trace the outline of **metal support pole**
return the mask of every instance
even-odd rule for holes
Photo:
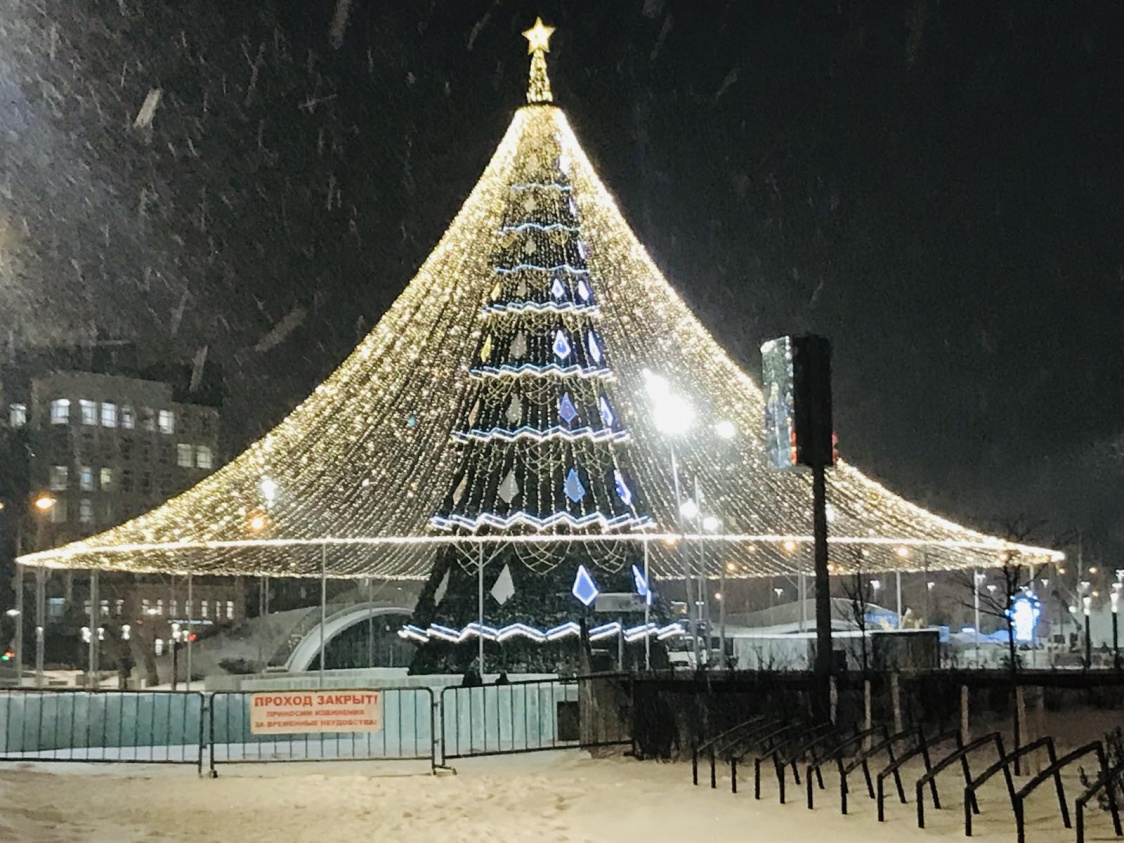
[[[367,626],[367,634],[368,668],[374,668],[374,614],[373,599],[374,595],[373,582],[373,578],[367,577],[367,599],[368,603]]]
[[[1085,657],[1084,661],[1086,670],[1092,667],[1091,651],[1091,614],[1090,609],[1087,605],[1084,609],[1084,631]],[[1090,598],[1084,598],[1087,600]]]
[[[484,655],[484,638],[483,634],[484,618],[484,544],[480,543],[478,550],[478,664],[480,678],[483,682],[485,660]]]
[[[698,652],[699,648],[698,629],[695,622],[694,599],[689,559],[685,546],[685,536],[681,508],[681,499],[677,460],[673,441],[669,440],[673,485],[675,515],[680,533],[679,553],[683,571],[689,628],[694,643],[695,661],[695,667],[698,668]]]
[[[718,668],[723,669],[727,666],[726,643],[727,639],[726,632],[726,606],[728,598],[727,591],[727,567],[726,563],[720,561],[721,567],[720,578],[720,590],[721,598],[719,608],[719,633],[720,647]]]
[[[327,545],[322,543],[320,589],[320,623],[319,646],[319,687],[323,689],[325,680],[325,649],[326,605],[326,577]]]
[[[816,620],[817,642],[815,664],[815,674],[817,682],[816,704],[818,718],[822,723],[829,720],[830,699],[830,681],[833,665],[831,621],[830,582],[828,568],[828,530],[826,514],[826,486],[825,465],[813,466],[813,500],[814,564],[816,595]]]
[[[35,683],[37,687],[41,687],[45,684],[44,667],[45,627],[45,570],[41,562],[36,568],[35,620],[36,628],[35,673]]]
[[[644,538],[643,543],[644,558],[643,556],[645,586],[648,592],[645,598],[644,616],[645,630],[645,670],[651,670],[650,656],[651,654],[650,647],[651,638],[650,621],[651,590],[652,588],[649,571],[649,540]]]
[[[980,642],[980,606],[979,597],[980,575],[978,571],[973,571],[973,596],[974,618],[975,654],[975,665],[978,670],[981,665]]]
[[[1113,611],[1111,612],[1112,620],[1113,648],[1114,657],[1113,662],[1114,669],[1118,671],[1122,669],[1119,644],[1118,611],[1114,601]]]
[[[709,618],[709,589],[707,585],[705,550],[706,546],[702,521],[702,497],[697,472],[694,478],[694,498],[696,506],[695,523],[699,546],[699,570],[697,576],[697,584],[698,592],[697,607],[698,629],[705,629],[705,647],[701,639],[697,643],[696,658],[706,655],[708,669],[710,665],[711,647],[711,636]]]
[[[901,571],[895,572],[896,590],[896,606],[898,618],[897,628],[902,630],[902,620],[903,616]]]
[[[194,608],[193,597],[193,578],[190,571],[187,576],[187,610],[186,614],[187,620],[187,648],[186,671],[186,681],[185,686],[187,691],[191,692],[192,672],[193,623]]]
[[[93,690],[98,688],[99,656],[98,648],[99,644],[98,630],[101,622],[100,613],[100,603],[98,570],[94,569],[90,573],[90,639],[88,645],[88,666],[87,687]]]
[[[16,637],[16,680],[17,687],[22,687],[23,683],[24,645],[24,628],[26,620],[25,609],[24,565],[17,563],[15,572],[16,588],[16,606],[17,614]]]
[[[800,611],[799,629],[802,634],[807,631],[807,623],[808,619],[807,606],[807,579],[806,574],[802,573],[798,575],[798,588],[800,604]]]

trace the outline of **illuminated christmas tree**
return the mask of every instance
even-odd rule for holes
[[[728,357],[675,293],[636,238],[552,98],[546,63],[550,28],[539,23],[527,32],[532,63],[527,105],[519,109],[487,168],[449,228],[403,293],[350,357],[276,428],[199,485],[147,514],[85,541],[21,558],[25,564],[175,573],[410,578],[427,581],[412,634],[427,639],[476,639],[467,625],[478,618],[481,580],[485,591],[487,635],[536,643],[583,610],[570,591],[580,565],[603,591],[631,591],[646,559],[654,582],[706,576],[754,577],[811,570],[811,477],[769,469],[763,441],[765,401],[756,384]],[[827,480],[832,567],[842,574],[860,558],[863,572],[994,567],[1014,550],[1029,564],[1061,557],[1053,551],[1011,543],[962,527],[898,497],[843,461]],[[674,432],[657,422],[653,383],[693,408],[694,423]],[[691,505],[718,519],[708,530],[701,515],[681,513],[697,485],[704,499]]]

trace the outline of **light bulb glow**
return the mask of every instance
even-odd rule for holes
[[[678,456],[705,489],[722,489],[722,515],[730,533],[700,536],[723,546],[705,562],[712,577],[730,560],[740,578],[787,574],[811,556],[810,477],[767,471],[763,443],[764,400],[757,385],[716,342],[669,284],[634,234],[579,144],[563,111],[551,105],[544,55],[549,41],[536,24],[531,37],[531,104],[519,109],[478,183],[417,274],[350,356],[275,428],[198,485],[138,518],[76,543],[20,557],[21,564],[148,573],[309,576],[352,577],[425,578],[439,549],[449,545],[634,544],[648,541],[652,577],[675,577],[680,570],[678,502],[670,487],[666,436],[674,436]],[[628,442],[542,426],[501,428],[520,448],[541,444],[607,448],[601,474],[612,478],[618,448],[628,448],[627,478],[637,512],[620,522],[590,507],[520,518],[510,512],[483,514],[472,524],[440,524],[433,518],[461,476],[465,449],[481,442],[473,432],[453,438],[468,407],[506,402],[513,391],[550,393],[555,409],[562,382],[571,385],[586,428],[596,421],[598,389],[612,382],[612,411]],[[827,478],[833,515],[829,546],[848,554],[861,547],[866,572],[996,567],[1003,551],[1018,553],[1027,565],[1064,559],[1058,551],[1009,542],[959,525],[900,498],[844,461]],[[575,237],[571,223],[554,227],[541,207],[570,208],[579,210],[588,268],[580,271],[555,254],[569,301],[551,300],[547,278],[540,298],[493,313],[495,289],[512,291],[533,265],[516,263],[496,273],[495,254],[529,238],[558,254],[551,238]],[[502,356],[518,329],[552,343],[557,329],[576,339],[590,319],[596,319],[597,344],[605,359],[597,365],[568,338],[571,354],[551,366],[513,365]],[[504,230],[515,202],[539,202],[543,225]],[[710,430],[727,421],[738,434],[718,447]],[[491,432],[496,425],[484,415],[465,430]],[[596,314],[562,307],[580,300],[597,306]],[[565,179],[553,172],[553,161],[568,161]],[[480,489],[466,483],[467,499]],[[276,485],[268,496],[262,478]]]

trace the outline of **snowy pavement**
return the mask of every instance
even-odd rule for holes
[[[759,803],[749,790],[733,797],[724,781],[716,791],[690,785],[690,766],[617,758],[591,759],[576,750],[456,762],[458,775],[428,776],[425,764],[309,763],[222,768],[219,780],[199,778],[191,768],[123,765],[39,764],[0,764],[0,841],[123,843],[208,840],[268,843],[357,839],[422,843],[429,841],[702,841],[750,840],[861,843],[964,840],[955,774],[941,781],[946,810],[927,810],[928,830],[917,830],[913,805],[892,805],[887,824],[877,824],[872,803],[855,788],[849,817],[838,813],[838,792],[832,780],[812,813],[804,807],[802,790],[794,788],[790,805],[778,806],[773,782],[765,787]],[[1015,838],[1010,808],[1000,790],[984,795],[975,841],[1007,843]],[[1044,787],[1044,798],[1030,804],[1029,841],[1073,841],[1073,833],[1065,831]],[[1106,818],[1094,816],[1090,840],[1110,839],[1111,828]]]

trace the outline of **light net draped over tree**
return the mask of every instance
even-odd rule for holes
[[[480,543],[516,550],[530,569],[547,570],[577,545],[608,562],[647,539],[654,574],[681,577],[685,547],[706,538],[708,575],[754,576],[811,570],[811,477],[767,470],[762,435],[764,403],[758,386],[731,360],[675,293],[636,238],[580,146],[562,110],[551,103],[544,42],[533,40],[529,104],[518,111],[490,163],[446,233],[405,290],[349,358],[277,427],[213,476],[149,513],[83,541],[24,557],[20,561],[75,568],[294,576],[327,572],[332,576],[426,577],[440,548],[455,544],[469,561]],[[838,570],[940,569],[1001,565],[1006,553],[1041,562],[1057,554],[969,530],[903,500],[843,462],[828,477],[831,560]],[[701,489],[701,510],[720,519],[720,527],[703,532],[701,518],[682,519],[675,501],[670,442],[657,430],[645,385],[650,372],[662,376],[694,408],[694,424],[674,442],[683,499]]]

